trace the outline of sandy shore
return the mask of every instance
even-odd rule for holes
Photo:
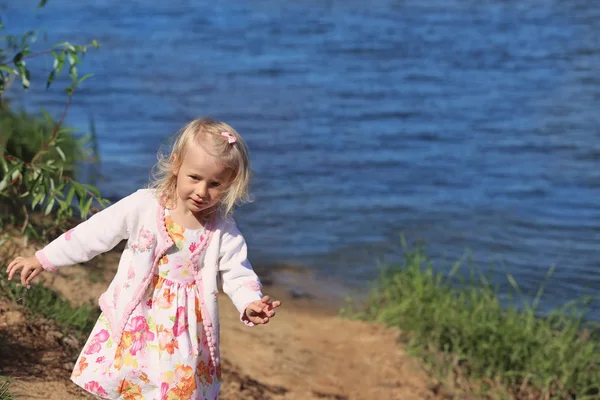
[[[401,399],[405,400],[454,398],[440,393],[439,387],[398,344],[399,331],[380,326],[337,318],[339,297],[327,296],[326,284],[312,285],[310,275],[284,268],[270,274],[262,268],[266,293],[284,302],[276,317],[267,325],[249,328],[240,323],[238,314],[226,295],[220,296],[221,324],[221,350],[223,362],[224,380],[221,399]],[[5,302],[0,305],[0,333],[5,344],[0,352],[2,374],[9,374],[16,379],[12,390],[18,399],[61,399],[65,400],[89,398],[68,380],[75,354],[80,348],[65,349],[69,343],[44,322],[33,323],[25,319],[14,305]],[[92,304],[106,288],[115,271],[118,252],[113,252],[102,256],[87,265],[64,268],[54,275],[45,274],[44,281],[76,304]],[[24,352],[32,352],[37,356],[19,357]],[[19,362],[7,362],[16,357]]]

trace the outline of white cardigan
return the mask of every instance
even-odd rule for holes
[[[100,308],[111,324],[113,340],[118,344],[129,317],[139,302],[157,270],[158,262],[173,243],[165,228],[165,209],[156,198],[152,190],[141,189],[91,217],[91,218],[65,233],[37,252],[36,256],[46,271],[54,272],[58,267],[84,262],[115,247],[121,240],[127,239],[127,245],[121,256],[116,275],[106,291],[99,298]],[[217,217],[206,226],[207,236],[204,245],[195,250],[191,257],[195,267],[194,275],[200,295],[204,326],[214,366],[219,367],[219,321],[217,299],[217,280],[220,271],[224,291],[231,299],[242,316],[249,303],[262,299],[261,285],[248,260],[246,243],[232,218]],[[244,321],[248,325],[254,324]]]

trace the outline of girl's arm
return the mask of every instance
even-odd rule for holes
[[[60,267],[88,261],[97,255],[109,251],[122,240],[128,238],[130,222],[137,208],[141,206],[140,199],[142,195],[142,191],[137,191],[98,213],[69,231],[60,236],[45,247],[34,254],[45,270],[53,272]]]
[[[241,320],[248,325],[253,325],[244,314],[249,304],[259,301],[263,298],[261,291],[262,287],[258,278],[247,258],[247,247],[244,239],[233,220],[226,221],[227,227],[222,236],[220,252],[219,270],[221,273],[223,284],[223,290],[230,298],[240,313]]]

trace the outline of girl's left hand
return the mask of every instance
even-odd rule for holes
[[[249,304],[246,309],[244,315],[245,319],[255,324],[267,324],[271,318],[275,315],[274,309],[281,305],[281,301],[271,301],[269,296],[265,296],[260,300],[256,301]]]

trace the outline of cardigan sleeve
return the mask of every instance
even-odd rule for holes
[[[129,234],[130,219],[140,205],[141,189],[97,213],[74,228],[64,233],[35,254],[45,270],[53,273],[60,267],[88,261],[97,255],[109,251],[122,240],[128,238]]]
[[[259,300],[263,297],[261,290],[262,286],[247,257],[247,248],[246,243],[242,235],[238,229],[234,221],[230,218],[227,222],[227,226],[222,235],[220,250],[219,270],[221,274],[223,283],[223,290],[229,296],[239,312],[241,321],[252,327],[252,323],[243,318],[245,310],[249,303]]]

